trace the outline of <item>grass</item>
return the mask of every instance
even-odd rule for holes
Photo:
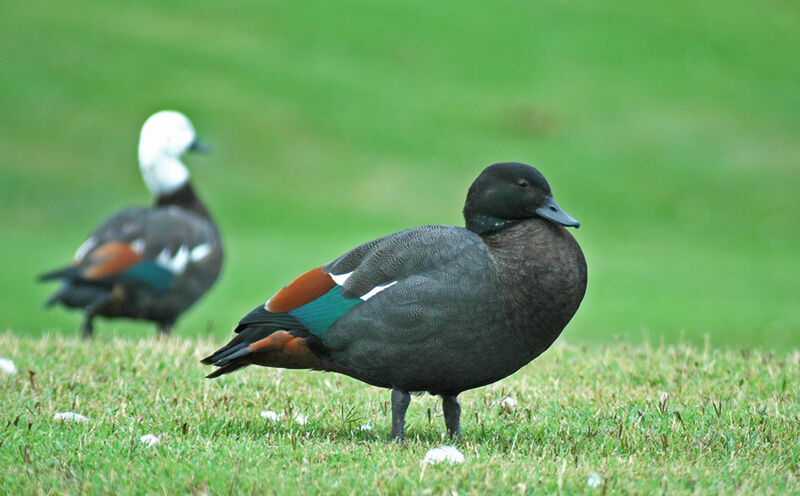
[[[798,370],[800,339],[800,195],[800,3],[780,1],[764,5],[744,0],[683,2],[501,1],[469,6],[456,2],[309,1],[153,2],[31,0],[1,3],[0,70],[0,328],[0,355],[15,359],[21,374],[0,377],[0,493],[449,493],[775,493],[800,492]],[[468,185],[484,166],[503,159],[533,163],[548,177],[560,205],[583,223],[576,235],[589,261],[589,288],[583,305],[554,349],[508,380],[462,395],[465,464],[429,467],[419,463],[428,448],[445,443],[438,402],[426,395],[412,399],[408,444],[389,444],[388,393],[333,375],[273,370],[248,370],[212,383],[196,360],[227,338],[233,323],[293,277],[368,239],[417,224],[462,222],[459,214]],[[88,345],[75,337],[79,315],[40,309],[53,287],[34,283],[35,275],[66,263],[89,231],[116,208],[150,202],[135,165],[137,130],[150,112],[172,107],[186,112],[215,153],[187,159],[194,181],[222,230],[227,256],[219,283],[176,327],[176,340],[156,341],[153,326],[125,321],[98,322],[97,340]],[[73,409],[93,419],[89,424],[55,424],[52,414]],[[287,420],[272,424],[258,416],[265,408],[289,414]],[[148,450],[137,439],[150,432],[163,442]],[[298,411],[310,417],[305,426],[289,420]],[[508,394],[518,402],[514,408],[501,407]]]
[[[98,339],[88,344],[72,336],[48,335],[36,339],[7,332],[0,336],[2,356],[12,358],[20,370],[16,376],[0,375],[3,408],[0,414],[0,466],[4,467],[0,490],[4,494],[162,493],[239,494],[345,493],[434,494],[630,493],[645,494],[783,494],[800,492],[800,353],[716,349],[685,344],[652,346],[619,342],[595,347],[577,346],[561,341],[531,365],[504,381],[461,395],[463,438],[455,444],[467,457],[463,465],[422,465],[427,449],[447,443],[438,400],[427,395],[413,397],[407,420],[408,443],[399,446],[389,442],[389,393],[338,375],[251,368],[213,382],[202,378],[209,371],[197,361],[221,342],[201,338],[161,340]],[[55,423],[54,413],[73,410],[90,418],[90,423]],[[138,439],[149,432],[161,438],[161,444],[148,449]],[[260,418],[259,412],[269,409],[287,415],[277,423]],[[291,420],[299,412],[309,417],[304,426]],[[502,405],[505,396],[517,400],[514,406]],[[587,485],[594,473],[598,488]],[[369,421],[373,430],[360,430]]]
[[[119,207],[150,202],[137,170],[135,152],[138,129],[149,113],[167,106],[185,111],[216,151],[207,157],[187,159],[196,184],[221,227],[228,254],[222,277],[212,292],[177,325],[179,336],[226,336],[235,321],[298,274],[368,239],[407,227],[429,223],[458,223],[467,186],[483,167],[495,161],[517,160],[536,164],[550,180],[559,204],[584,224],[576,233],[589,261],[589,286],[585,303],[565,334],[570,341],[599,344],[613,336],[700,345],[708,332],[718,344],[782,349],[800,345],[800,258],[800,197],[795,193],[800,180],[800,6],[795,2],[773,2],[767,7],[746,0],[682,2],[497,2],[467,7],[457,2],[311,1],[288,5],[283,2],[148,2],[35,0],[0,4],[4,27],[0,46],[0,198],[1,260],[0,325],[25,335],[75,331],[80,317],[61,310],[42,312],[39,306],[55,288],[33,283],[36,274],[66,263],[92,227]],[[99,323],[99,333],[144,336],[153,332],[149,325]]]

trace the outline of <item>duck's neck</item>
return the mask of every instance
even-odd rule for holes
[[[193,212],[206,218],[210,218],[209,214],[205,207],[195,193],[189,181],[187,181],[180,187],[168,193],[159,195],[156,199],[156,206],[160,207],[174,205]]]
[[[483,237],[491,235],[510,227],[516,223],[520,222],[519,220],[503,219],[484,214],[478,214],[466,215],[465,213],[466,228]]]
[[[160,156],[154,159],[144,160],[140,159],[140,168],[144,182],[150,191],[157,196],[170,194],[183,186],[189,181],[190,177],[188,170],[182,162],[176,157]]]

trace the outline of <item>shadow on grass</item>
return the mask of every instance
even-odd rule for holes
[[[249,439],[255,442],[267,439],[271,441],[287,440],[293,444],[302,443],[307,441],[360,444],[395,444],[391,437],[388,421],[385,426],[362,429],[363,424],[317,425],[313,422],[303,425],[297,424],[292,418],[284,418],[280,421],[264,420],[230,420],[217,425],[206,425],[198,427],[197,432],[201,435],[210,439],[221,438]],[[408,426],[406,432],[406,441],[400,446],[427,445],[433,446],[446,445],[464,446],[479,445],[491,451],[508,451],[518,447],[523,447],[562,444],[558,432],[530,426],[505,426],[501,425],[484,428],[466,428],[460,439],[451,439],[447,436],[443,425]]]

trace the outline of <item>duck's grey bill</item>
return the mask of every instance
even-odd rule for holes
[[[544,204],[538,209],[536,211],[538,215],[558,224],[565,226],[578,228],[580,224],[577,220],[569,215],[561,209],[555,201],[552,196],[546,197],[546,199]]]

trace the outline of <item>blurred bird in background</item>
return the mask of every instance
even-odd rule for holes
[[[183,154],[190,151],[207,152],[207,146],[197,140],[194,127],[186,116],[176,111],[160,111],[148,118],[141,130],[139,145],[139,163],[144,182],[155,198],[155,204],[148,208],[128,208],[114,214],[96,228],[77,250],[70,266],[46,273],[38,277],[42,281],[60,279],[63,285],[46,303],[46,308],[58,302],[69,308],[83,309],[85,315],[81,328],[84,337],[92,336],[94,316],[131,318],[152,321],[158,324],[161,335],[168,335],[179,316],[196,302],[214,283],[220,272],[223,256],[222,245],[218,231],[207,210],[192,188],[189,172],[180,159]]]

